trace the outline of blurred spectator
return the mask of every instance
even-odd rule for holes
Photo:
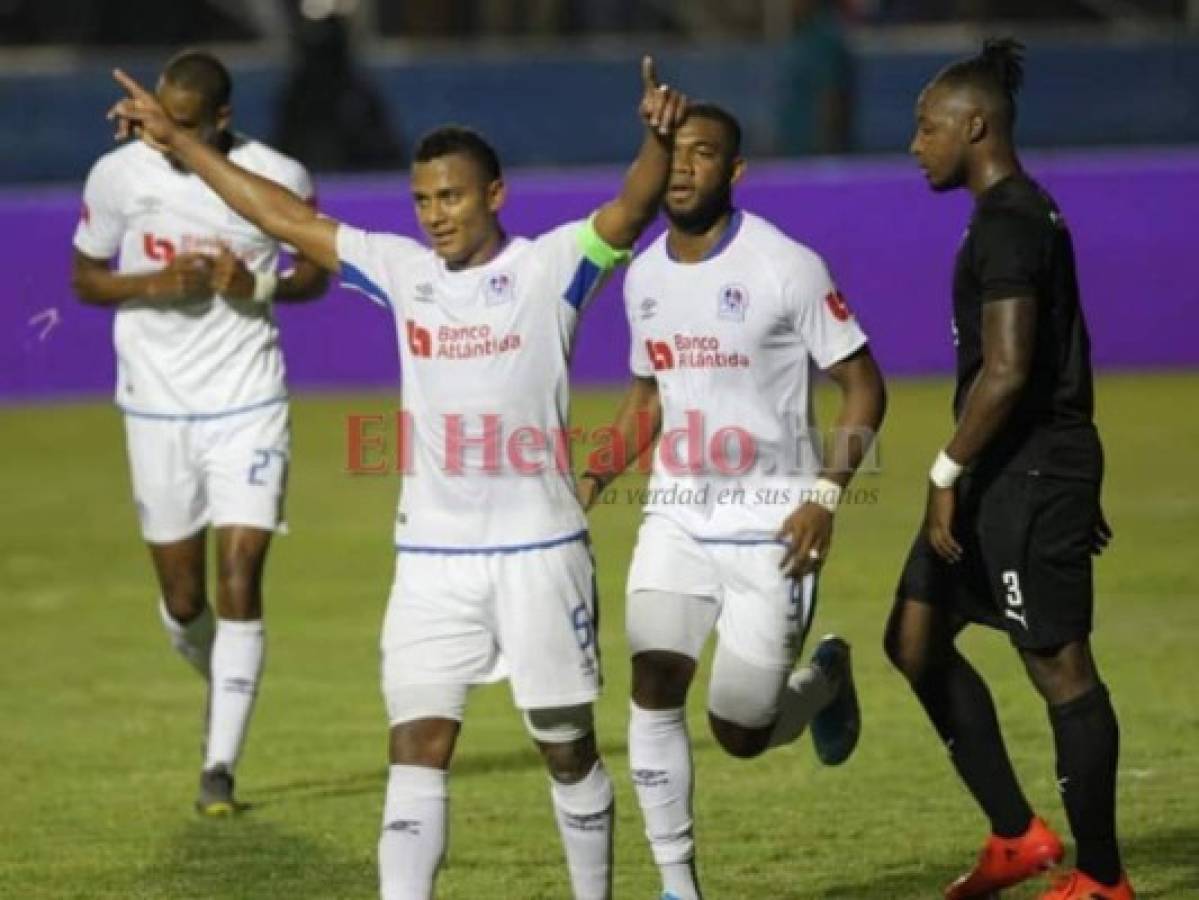
[[[852,106],[854,91],[854,64],[841,21],[831,0],[793,0],[794,22],[792,35],[784,49],[782,64],[781,105],[777,130],[779,151],[788,156],[843,153],[851,150]]]
[[[362,171],[402,167],[404,160],[401,138],[389,119],[388,110],[378,90],[354,67],[346,19],[332,13],[315,19],[299,15],[294,31],[295,59],[282,100],[275,143],[282,151],[297,158],[315,171]]]

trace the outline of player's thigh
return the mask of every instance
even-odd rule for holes
[[[997,490],[984,501],[981,536],[992,592],[1011,640],[1020,649],[1037,650],[1085,640],[1091,632],[1093,612],[1093,582],[1091,544],[1099,514],[1098,484],[1086,481],[1034,476],[1012,476],[997,480]]]
[[[485,557],[474,555],[461,556],[427,553],[398,553],[396,559],[396,571],[384,619],[381,638],[382,670],[382,690],[388,706],[389,721],[396,722],[414,718],[413,702],[425,703],[409,688],[429,686],[461,686],[496,681],[500,676],[495,624],[485,570]]]
[[[580,540],[542,549],[489,556],[489,569],[495,586],[499,644],[506,664],[516,705],[522,709],[565,707],[592,702],[598,695],[600,682],[597,605],[593,561],[587,542]]]
[[[284,529],[284,504],[290,457],[290,426],[287,403],[280,403],[265,408],[204,423],[205,438],[204,463],[212,524],[218,527],[240,525],[271,531]]]
[[[208,523],[208,497],[194,423],[182,420],[152,418],[128,415],[125,419],[126,443],[134,499],[144,540],[151,545],[169,545],[192,538]]]
[[[666,518],[648,515],[640,528],[627,583],[626,630],[631,652],[634,656],[654,651],[667,651],[697,659],[719,613],[721,592],[719,578],[708,549]]]
[[[797,580],[789,577],[778,567],[785,551],[781,545],[763,544],[751,546],[723,546],[714,551],[722,581],[723,603],[717,623],[719,642],[727,645],[743,659],[753,660],[765,667],[789,670],[801,651],[816,612],[818,577],[812,574]]]

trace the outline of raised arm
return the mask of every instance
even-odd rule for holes
[[[145,141],[158,149],[172,153],[179,161],[204,181],[234,210],[266,233],[293,246],[305,257],[327,271],[337,271],[339,264],[336,246],[337,222],[320,215],[307,203],[280,185],[237,166],[223,154],[175,125],[154,96],[119,68],[112,74],[129,96],[113,106],[107,117],[117,120],[117,137],[122,139],[137,129]]]
[[[597,212],[594,224],[597,234],[610,246],[621,249],[630,248],[656,215],[669,179],[674,133],[686,117],[688,105],[687,96],[658,82],[651,57],[647,56],[642,59],[643,95],[639,105],[639,113],[647,129],[640,150],[626,176],[620,194]]]
[[[635,376],[626,393],[610,426],[613,451],[610,465],[590,467],[578,480],[579,499],[584,509],[589,509],[606,487],[652,446],[661,428],[661,407],[657,381],[652,377]]]

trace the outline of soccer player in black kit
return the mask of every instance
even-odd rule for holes
[[[1131,900],[1135,895],[1122,868],[1115,830],[1115,795],[1119,734],[1115,713],[1091,653],[1092,558],[1112,537],[1099,506],[1103,453],[1094,423],[1089,340],[1080,304],[1070,232],[1055,203],[1021,168],[1013,143],[1014,97],[1022,81],[1022,46],[1011,41],[991,41],[978,56],[950,64],[920,94],[912,151],[935,192],[966,187],[976,199],[973,214],[957,255],[953,286],[953,315],[957,349],[956,428],[930,469],[926,516],[903,570],[886,633],[886,652],[913,689],[947,748],[957,772],[989,820],[992,831],[974,869],[945,889],[948,900],[986,897],[1060,863],[1064,849],[1057,835],[1032,811],[1013,772],[987,685],[955,646],[956,635],[971,621],[1006,630],[1037,690],[1046,701],[1055,743],[1059,786],[1077,849],[1077,867],[1058,880],[1041,900]]]

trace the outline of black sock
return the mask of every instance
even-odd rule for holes
[[[1077,848],[1077,867],[1092,878],[1109,886],[1118,883],[1122,870],[1115,825],[1115,794],[1119,748],[1119,726],[1106,688],[1101,683],[1083,695],[1066,703],[1048,707],[1055,743],[1059,787]]]
[[[926,673],[915,687],[915,691],[948,750],[957,772],[990,821],[993,833],[1002,837],[1016,837],[1026,832],[1033,818],[1033,813],[1017,781],[1001,735],[993,701],[986,684],[965,658],[955,651],[949,662]]]

